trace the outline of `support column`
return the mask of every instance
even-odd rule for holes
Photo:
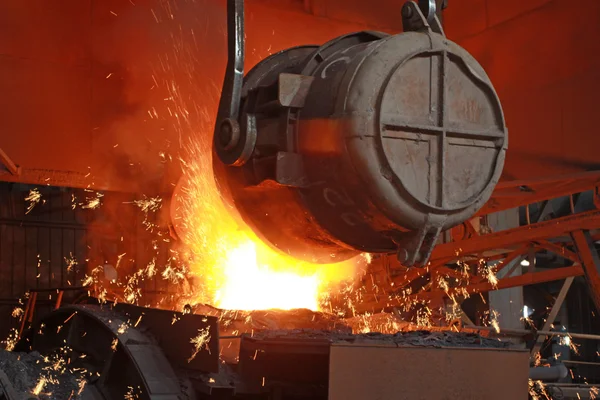
[[[565,281],[558,295],[546,320],[540,331],[550,331],[557,316],[562,306],[568,292],[575,277],[568,277]],[[539,335],[531,351],[531,356],[534,357],[540,350],[543,343],[545,339],[545,335]]]
[[[595,247],[594,241],[588,231],[580,231],[582,230],[570,233],[580,258],[583,269],[585,274],[586,280],[590,294],[598,312],[600,312],[600,258],[598,252]]]
[[[489,307],[499,313],[498,322],[501,329],[523,329],[524,325],[522,320],[524,303],[522,286],[506,289],[489,292]],[[518,209],[513,209],[489,215],[488,222],[491,228],[495,231],[519,227],[519,220]],[[511,272],[511,276],[517,276],[522,274],[520,266],[512,267],[521,262],[521,256],[513,260],[496,275],[499,279],[505,277],[507,273]]]

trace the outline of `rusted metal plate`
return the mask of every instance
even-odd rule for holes
[[[528,398],[528,381],[529,355],[527,351],[512,350],[448,348],[402,347],[341,344],[331,345],[329,372],[329,400],[362,400],[367,399],[390,400],[480,399],[491,400],[524,400]]]

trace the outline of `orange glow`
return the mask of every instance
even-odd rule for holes
[[[254,310],[275,308],[287,310],[297,308],[305,308],[313,310],[319,310],[319,280],[317,275],[310,275],[304,276],[291,272],[271,270],[268,265],[259,265],[256,252],[256,244],[251,241],[247,242],[229,252],[224,269],[224,283],[215,294],[215,301],[218,306],[225,309]]]
[[[222,200],[213,176],[210,146],[211,142],[207,139],[197,139],[188,149],[188,160],[183,162],[184,175],[175,192],[172,205],[172,213],[176,228],[184,243],[184,249],[179,251],[187,258],[191,276],[196,278],[197,301],[225,309],[250,310],[307,308],[315,311],[320,309],[321,301],[335,283],[353,279],[360,263],[366,260],[362,257],[340,263],[327,265],[307,263],[275,251],[262,241],[246,226],[241,226],[233,216],[236,210],[229,209]]]

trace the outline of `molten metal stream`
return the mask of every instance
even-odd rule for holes
[[[249,310],[306,308],[318,311],[329,293],[337,283],[353,279],[360,264],[366,264],[366,259],[361,257],[335,264],[313,264],[298,260],[274,250],[264,243],[246,226],[241,226],[231,214],[236,210],[229,210],[222,199],[213,177],[211,144],[208,138],[197,138],[187,148],[187,161],[183,162],[184,174],[174,194],[173,211],[175,225],[185,245],[181,250],[189,261],[191,275],[197,278],[197,301],[226,309]]]

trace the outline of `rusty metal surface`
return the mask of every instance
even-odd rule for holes
[[[482,349],[402,347],[374,345],[370,346],[363,345],[333,344],[331,348],[329,371],[329,400],[361,400],[368,399],[391,400],[433,400],[437,399],[526,400],[528,396],[528,383],[529,355],[527,351]]]

